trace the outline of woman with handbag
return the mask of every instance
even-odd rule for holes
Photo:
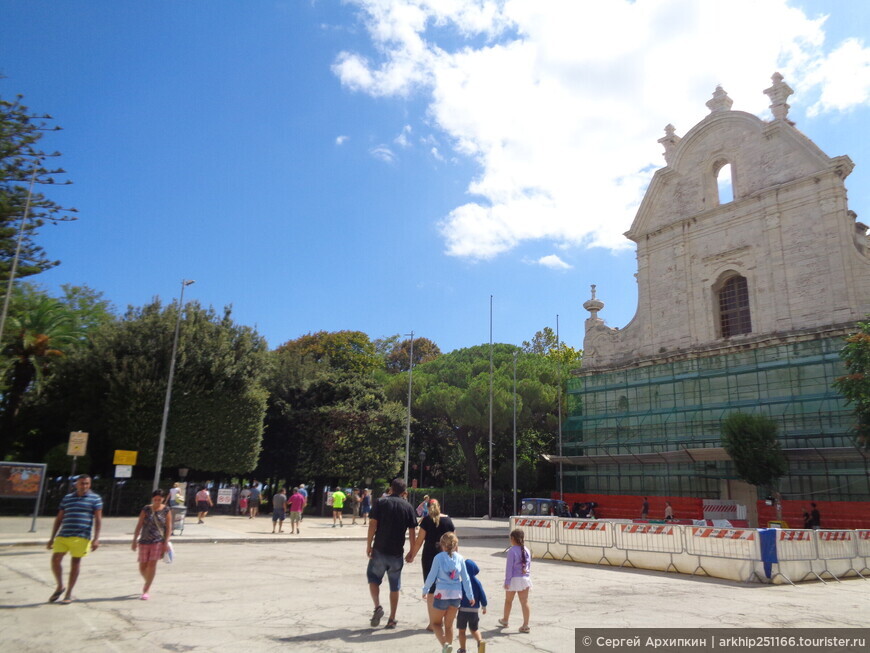
[[[138,559],[140,573],[145,581],[141,600],[148,600],[150,588],[156,574],[157,563],[171,548],[170,539],[172,531],[172,513],[170,508],[164,505],[164,492],[159,489],[153,492],[151,504],[144,506],[140,513],[133,537],[132,550],[138,550]]]

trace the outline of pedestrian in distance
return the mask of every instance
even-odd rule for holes
[[[239,514],[243,515],[247,514],[249,507],[249,503],[251,492],[250,487],[246,487],[240,491],[239,506]]]
[[[74,491],[66,495],[61,501],[52,529],[47,548],[52,551],[51,568],[56,581],[56,589],[49,598],[49,602],[55,602],[66,591],[62,604],[70,604],[73,600],[73,589],[79,576],[81,560],[91,551],[96,551],[100,545],[99,537],[101,528],[103,503],[99,495],[91,491],[91,477],[85,473],[77,477]],[[71,555],[71,565],[67,585],[63,587],[63,576],[62,561],[67,552]]]
[[[429,495],[424,495],[423,499],[416,509],[417,515],[421,519],[429,514],[428,513]]]
[[[480,614],[486,614],[488,602],[482,584],[478,578],[479,568],[474,561],[466,558],[465,563],[474,596],[468,596],[464,590],[457,617],[457,626],[459,645],[458,653],[467,653],[466,645],[467,641],[466,629],[470,630],[472,638],[477,642],[477,653],[485,653],[486,644],[482,639],[479,627]]]
[[[303,509],[307,505],[309,496],[308,491],[305,484],[299,484],[298,491],[302,496],[305,502],[303,505]],[[304,510],[300,512],[300,522],[304,517]]]
[[[368,520],[372,507],[372,503],[371,490],[367,488],[362,491],[361,500],[361,512],[363,520],[363,525],[367,525]]]
[[[816,503],[811,503],[811,509],[810,513],[811,521],[811,528],[817,530],[821,528],[821,521],[820,512],[817,507]]]
[[[464,558],[458,553],[459,541],[456,535],[451,532],[443,535],[440,540],[441,552],[436,555],[423,587],[423,598],[428,600],[429,589],[437,583],[437,588],[434,595],[432,629],[442,648],[442,653],[452,653],[453,629],[464,591],[469,598],[469,605],[474,607],[475,601]]]
[[[360,515],[360,508],[362,500],[360,496],[360,492],[359,488],[353,488],[352,492],[349,498],[351,503],[352,519],[352,525],[356,525],[358,519]]]
[[[670,502],[666,500],[664,515],[664,521],[674,521],[674,515],[673,508]]]
[[[420,521],[416,541],[406,557],[405,561],[412,564],[418,552],[422,547],[422,571],[424,580],[428,577],[435,557],[441,551],[440,542],[442,536],[446,533],[455,531],[455,527],[451,519],[446,515],[441,514],[439,502],[435,499],[429,500],[428,515]],[[428,630],[432,630],[434,617],[433,606],[435,585],[430,590],[427,600],[429,619]]]
[[[346,496],[344,492],[340,487],[336,487],[332,495],[333,528],[336,528],[336,521],[338,522],[339,526],[343,528],[342,513]]]
[[[165,504],[171,508],[174,505],[176,505],[180,489],[179,488],[179,484],[176,482],[169,491],[166,499]]]
[[[803,529],[812,529],[812,518],[809,512],[805,509],[802,514],[803,522]]]
[[[250,490],[249,503],[249,518],[252,519],[258,516],[261,502],[261,488],[259,482],[253,479]]]
[[[170,546],[170,541],[172,530],[172,512],[170,507],[164,504],[163,490],[157,489],[152,494],[152,502],[144,507],[140,513],[133,537],[132,550],[138,552],[139,571],[144,580],[141,600],[149,600],[149,591],[156,574],[157,564],[167,553]]]
[[[641,509],[641,513],[640,518],[643,519],[647,519],[649,512],[649,505],[648,498],[644,496]]]
[[[298,488],[294,488],[292,493],[288,501],[290,513],[290,520],[291,534],[299,534],[299,529],[303,511],[305,504],[305,499]]]
[[[273,510],[272,514],[273,534],[276,533],[276,525],[278,528],[278,533],[283,533],[283,525],[286,514],[286,507],[287,503],[286,488],[282,488],[273,498]]]
[[[198,515],[198,523],[203,524],[204,520],[213,504],[209,491],[203,486],[196,494],[196,500]]]
[[[502,627],[508,627],[510,614],[515,594],[519,599],[524,622],[518,630],[523,633],[530,632],[529,621],[530,617],[529,594],[532,584],[530,575],[531,567],[531,554],[524,544],[524,530],[516,529],[510,533],[510,549],[508,550],[504,583],[504,587],[506,591],[503,616],[498,622]]]
[[[397,478],[392,481],[389,495],[379,499],[371,511],[367,533],[366,553],[369,560],[366,573],[371,597],[375,607],[370,622],[371,627],[377,627],[384,615],[384,610],[380,602],[380,588],[384,575],[388,576],[390,590],[389,597],[391,611],[385,628],[392,629],[397,625],[396,614],[401,586],[401,574],[403,566],[404,544],[406,531],[411,549],[415,546],[417,521],[413,506],[402,498],[407,486],[402,478]]]

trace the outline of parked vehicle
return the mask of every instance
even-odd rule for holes
[[[549,516],[570,517],[571,515],[567,504],[563,501],[544,498],[524,498],[521,502],[521,515],[526,516]]]

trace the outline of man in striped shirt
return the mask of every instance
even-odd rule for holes
[[[73,601],[72,590],[78,578],[81,560],[89,551],[98,549],[102,514],[102,500],[100,496],[90,491],[91,477],[84,474],[78,477],[75,484],[76,490],[68,494],[62,499],[47,548],[53,551],[51,562],[51,568],[57,583],[55,591],[49,598],[49,602],[55,602],[66,591],[62,604],[68,604]],[[62,559],[68,551],[72,557],[67,588],[63,587]]]

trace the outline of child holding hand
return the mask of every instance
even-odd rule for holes
[[[467,637],[466,628],[471,631],[471,635],[477,643],[477,653],[485,653],[486,644],[482,641],[482,637],[479,631],[479,612],[486,614],[487,606],[487,598],[481,583],[478,578],[479,568],[474,561],[466,558],[465,563],[474,595],[467,595],[464,590],[457,618],[457,628],[460,648],[456,653],[467,653],[466,648]]]
[[[516,529],[510,533],[510,541],[511,545],[507,557],[504,585],[506,592],[503,617],[497,621],[503,627],[508,627],[510,614],[514,595],[519,597],[523,618],[523,623],[519,630],[522,634],[530,632],[529,624],[530,612],[528,601],[529,592],[532,586],[530,575],[531,556],[529,551],[524,545],[524,530]]]
[[[423,588],[423,599],[427,598],[429,588],[437,581],[431,615],[432,629],[442,648],[442,653],[452,653],[453,625],[461,602],[463,589],[469,597],[473,597],[473,591],[463,557],[457,552],[459,539],[452,531],[443,535],[440,540],[441,552],[435,556]],[[469,603],[473,606],[475,602],[473,598],[469,598]]]

